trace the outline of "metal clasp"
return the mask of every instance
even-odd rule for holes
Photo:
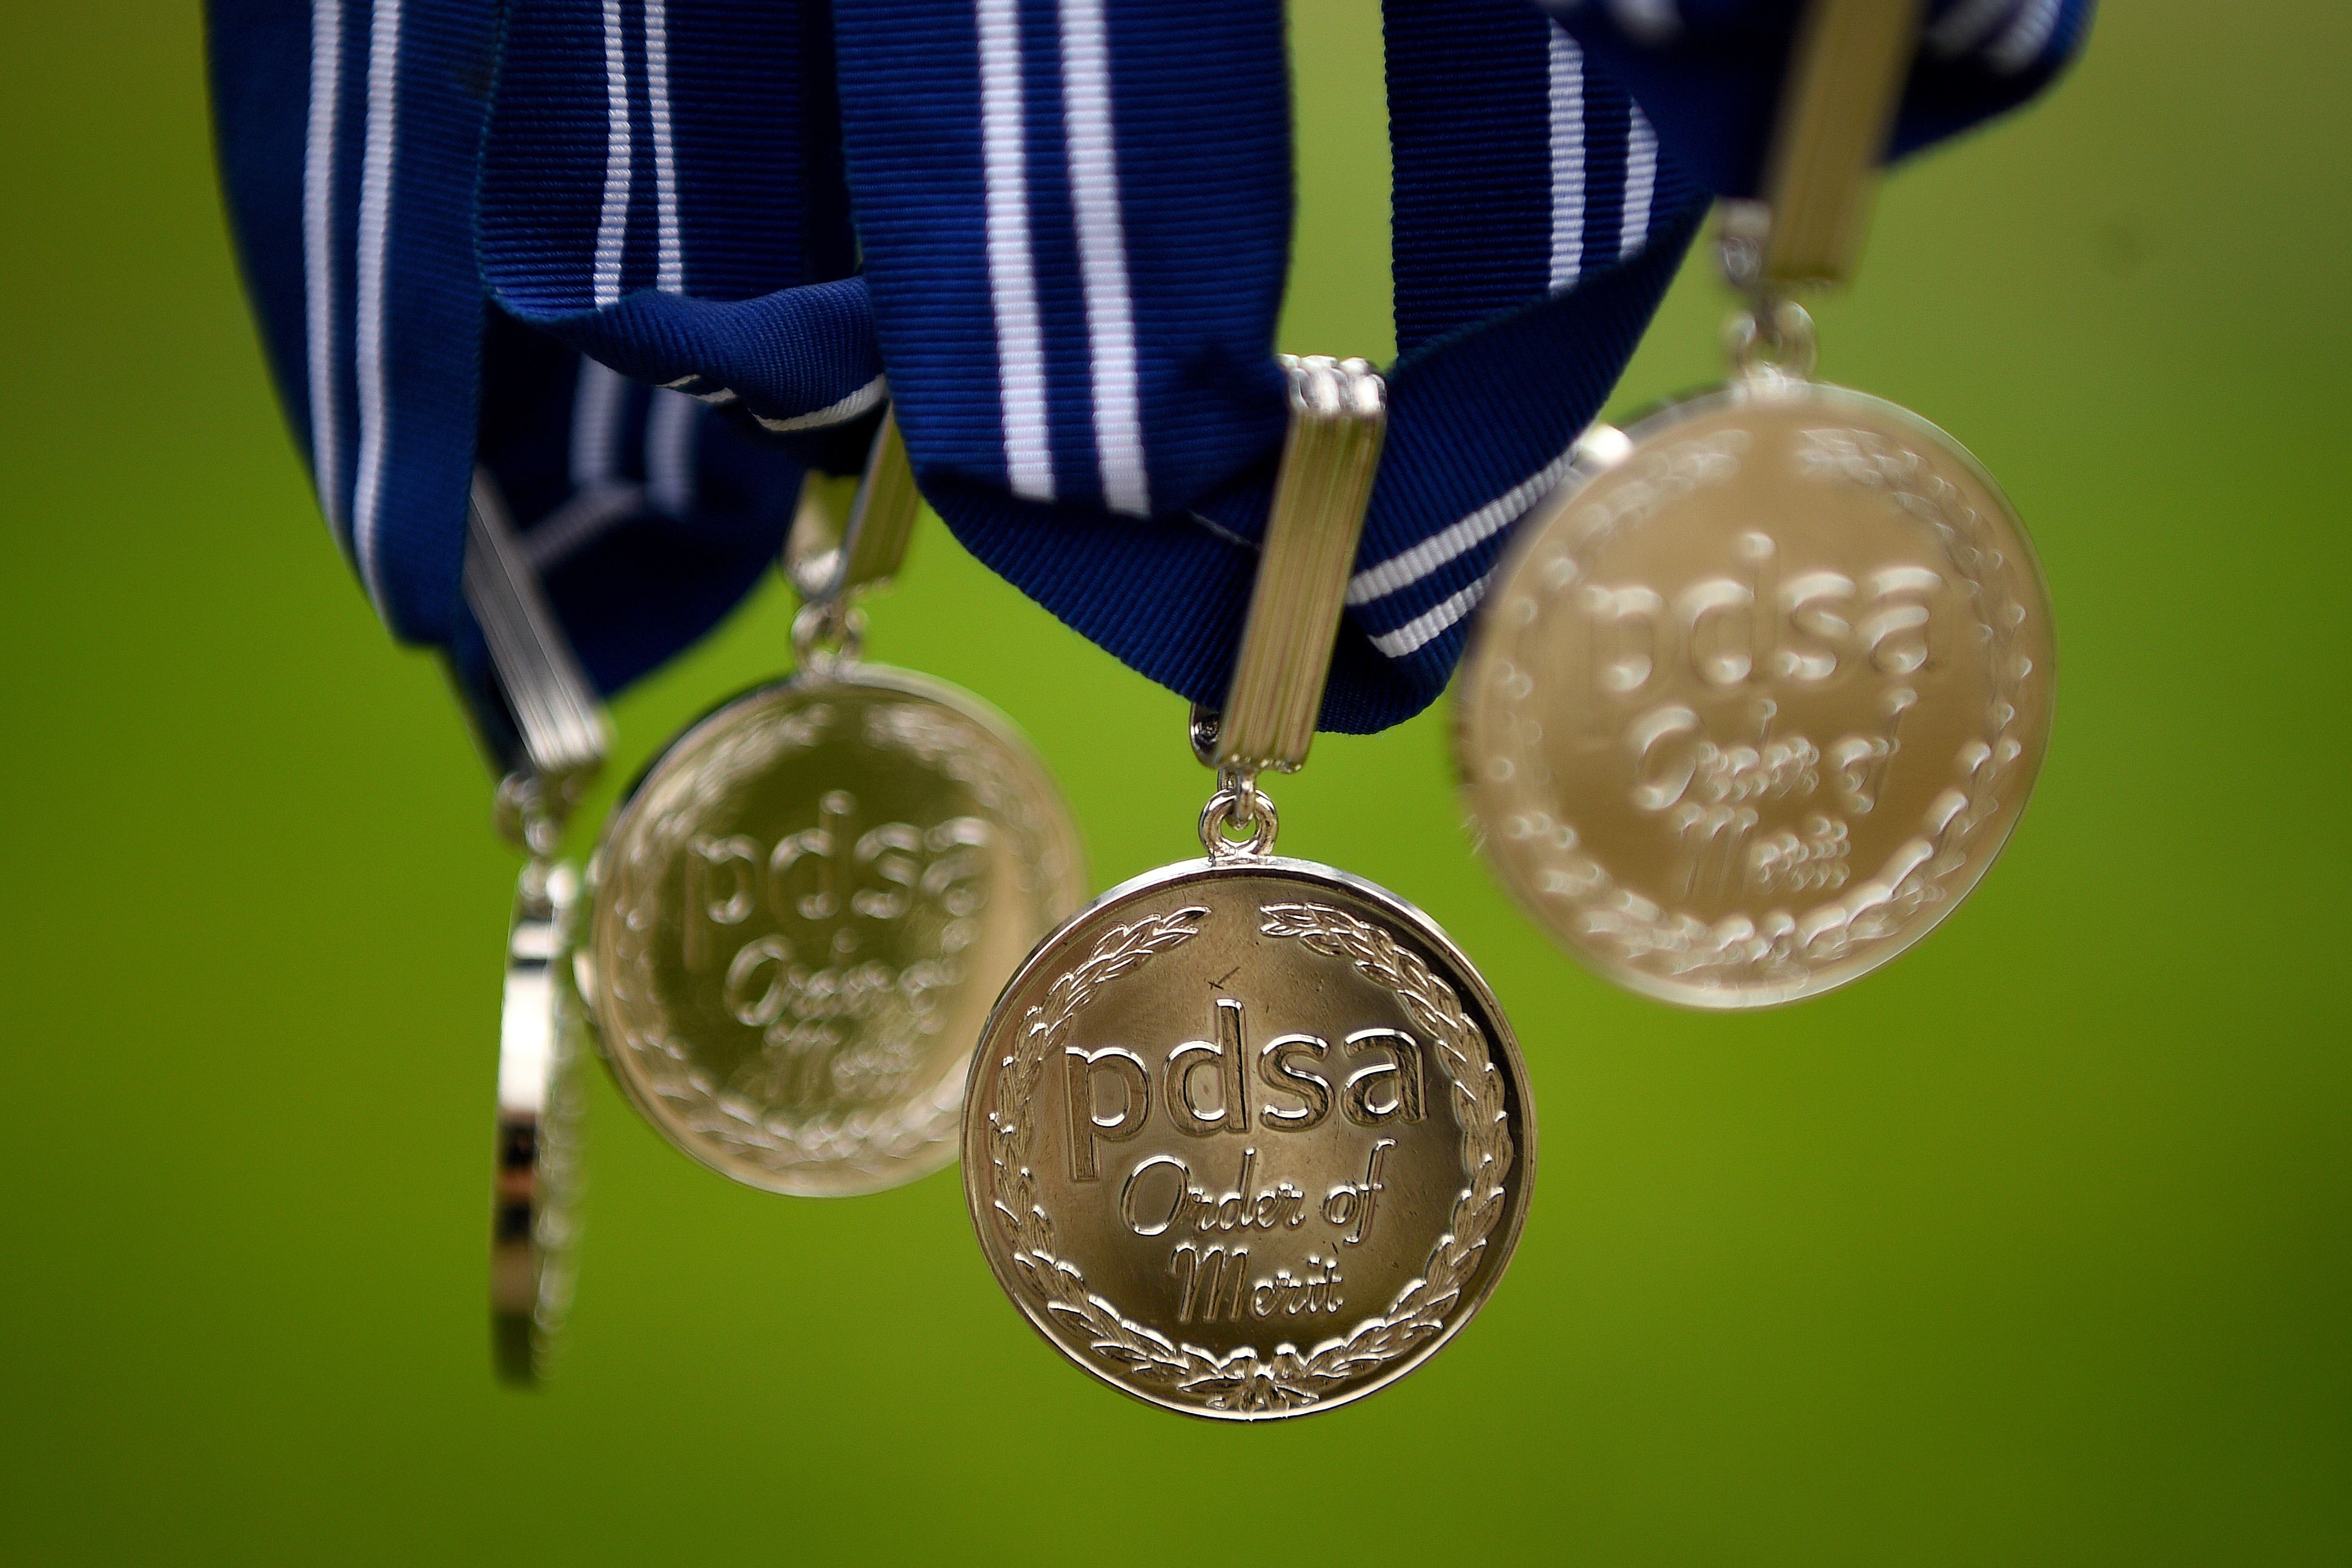
[[[1789,59],[1760,203],[1726,203],[1721,246],[1726,275],[1736,289],[1773,292],[1846,282],[1854,271],[1902,86],[1917,43],[1924,8],[1921,0],[1808,0]]]
[[[460,693],[493,768],[500,773],[493,816],[502,834],[526,852],[541,860],[555,854],[570,813],[603,769],[613,739],[610,721],[551,610],[516,533],[499,487],[487,468],[477,468],[471,486],[461,591],[483,634],[494,691],[483,695],[460,679]],[[485,695],[495,699],[495,710],[486,710]]]
[[[853,492],[843,498],[843,481],[811,471],[805,480],[782,563],[785,576],[804,601],[793,622],[793,637],[797,668],[824,676],[858,659],[866,619],[855,603],[858,596],[887,585],[900,569],[920,510],[920,498],[893,408],[886,411]]]
[[[1726,282],[1749,298],[1749,309],[1726,324],[1726,346],[1735,372],[1750,382],[1810,378],[1819,357],[1811,318],[1791,295],[1850,280],[1858,259],[1882,161],[1923,17],[1921,0],[1807,0],[1784,76],[1781,105],[1766,169],[1762,200],[1725,201],[1718,215],[1717,258]]]
[[[1349,579],[1384,440],[1387,417],[1385,383],[1365,360],[1282,356],[1289,382],[1290,417],[1252,596],[1225,703],[1217,714],[1196,709],[1190,726],[1196,755],[1219,771],[1219,789],[1202,817],[1202,837],[1213,858],[1269,851],[1276,825],[1271,801],[1255,785],[1261,771],[1293,772],[1302,765],[1310,749]],[[1227,829],[1242,829],[1251,836],[1237,845]]]
[[[845,599],[887,585],[901,567],[919,512],[920,500],[893,409],[886,411],[870,447],[864,472],[845,497],[844,481],[812,471],[804,481],[794,520],[787,537],[782,565],[786,577],[805,602]]]

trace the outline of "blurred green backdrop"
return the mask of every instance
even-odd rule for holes
[[[1546,1164],[1518,1261],[1485,1316],[1442,1357],[1380,1399],[1275,1431],[1214,1429],[1133,1405],[1060,1363],[999,1297],[969,1235],[954,1173],[870,1200],[792,1203],[732,1186],[667,1150],[596,1080],[589,1227],[575,1329],[558,1383],[535,1397],[493,1388],[485,1354],[486,1186],[499,952],[513,863],[488,828],[488,785],[430,663],[389,648],[320,526],[260,370],[215,195],[194,8],[103,1],[0,14],[0,1033],[11,1088],[0,1110],[0,1554],[16,1563],[917,1559],[1185,1562],[1313,1548],[1328,1562],[1537,1557],[1636,1563],[2343,1563],[2352,1544],[2352,1129],[2346,1028],[2347,543],[2343,462],[2352,236],[2352,11],[2315,2],[2111,4],[2081,69],[2045,105],[1910,167],[1889,185],[1859,289],[1824,312],[1825,370],[1937,418],[2000,473],[2034,530],[2060,610],[2063,684],[2054,748],[2025,824],[1994,876],[1934,941],[1849,991],[1762,1016],[1695,1016],[1620,994],[1561,959],[1507,907],[1458,831],[1441,710],[1373,740],[1328,739],[1282,796],[1287,848],[1368,874],[1430,909],[1480,961],[1517,1022],[1540,1101]],[[874,608],[877,655],[970,684],[1014,713],[1055,764],[1087,825],[1097,886],[1186,853],[1205,782],[1182,745],[1180,703],[1086,647],[929,526],[902,587]],[[1304,228],[1284,346],[1386,356],[1385,165],[1371,0],[1299,0]],[[774,590],[618,709],[624,778],[684,717],[784,663],[788,604]],[[1722,297],[1694,266],[1628,376],[1621,405],[1712,378]]]

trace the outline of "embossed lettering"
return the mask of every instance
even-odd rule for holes
[[[1899,731],[1903,718],[1918,700],[1916,689],[1904,686],[1887,693],[1884,702],[1887,716],[1883,732],[1876,735],[1847,735],[1832,744],[1830,755],[1835,791],[1843,796],[1847,809],[1857,815],[1867,814],[1874,805],[1895,756],[1900,749]]]
[[[1703,728],[1698,715],[1687,707],[1674,705],[1657,709],[1636,721],[1627,732],[1627,742],[1635,755],[1636,780],[1632,797],[1638,809],[1654,812],[1664,811],[1681,799],[1692,782],[1697,763],[1697,739]]]
[[[841,910],[841,877],[835,850],[856,808],[855,797],[845,791],[828,791],[819,801],[819,826],[782,838],[770,856],[768,889],[771,907],[781,919],[827,920]]]
[[[1276,1315],[1293,1316],[1315,1312],[1338,1312],[1341,1308],[1337,1288],[1342,1283],[1335,1263],[1309,1255],[1307,1273],[1295,1279],[1287,1269],[1277,1269],[1272,1279],[1255,1282],[1250,1289],[1249,1304],[1252,1316],[1263,1320]]]
[[[793,952],[791,944],[781,937],[771,935],[755,940],[739,951],[729,966],[722,995],[731,1014],[745,1026],[762,1028],[776,1022],[782,1016],[789,992],[789,965]],[[765,989],[753,1001],[754,980],[761,969],[773,965],[774,973]]]
[[[1360,1246],[1369,1234],[1380,1194],[1385,1191],[1381,1177],[1386,1152],[1396,1145],[1396,1139],[1378,1139],[1370,1153],[1364,1176],[1357,1182],[1340,1184],[1330,1190],[1321,1206],[1322,1216],[1328,1224],[1343,1228],[1352,1225],[1356,1234],[1340,1238],[1340,1246]]]
[[[1269,1105],[1259,1111],[1260,1121],[1269,1129],[1306,1131],[1318,1126],[1328,1117],[1332,1104],[1330,1081],[1311,1068],[1298,1064],[1297,1058],[1307,1058],[1319,1064],[1328,1053],[1328,1043],[1310,1035],[1294,1034],[1278,1037],[1260,1049],[1258,1064],[1261,1081],[1276,1091],[1299,1098],[1304,1103],[1298,1110]]]
[[[883,887],[861,889],[853,895],[850,906],[859,914],[880,921],[902,919],[912,906],[911,889],[917,886],[924,869],[918,857],[925,847],[922,832],[905,823],[890,823],[870,829],[858,839],[853,853],[856,865],[869,868]]]
[[[1853,636],[1853,626],[1845,608],[1855,595],[1855,583],[1839,572],[1823,570],[1802,574],[1789,580],[1780,590],[1781,611],[1788,628],[1808,641],[1793,638],[1777,655],[1773,666],[1783,677],[1810,684],[1824,680],[1835,672],[1839,663],[1838,648]]]
[[[1759,633],[1753,589],[1726,577],[1713,577],[1693,584],[1677,597],[1690,668],[1702,682],[1714,687],[1734,687],[1747,679],[1755,666],[1754,648]]]
[[[1685,668],[1705,689],[1730,690],[1764,677],[1817,685],[1836,674],[1850,651],[1882,674],[1902,677],[1921,668],[1932,656],[1933,603],[1948,587],[1943,575],[1926,566],[1896,562],[1869,574],[1866,609],[1855,608],[1864,593],[1853,579],[1835,570],[1811,570],[1779,579],[1779,544],[1768,534],[1752,531],[1738,537],[1736,552],[1748,568],[1744,575],[1712,574],[1689,583],[1675,595],[1672,616],[1659,592],[1643,584],[1584,585],[1575,590],[1591,678],[1600,694],[1621,700],[1639,697],[1664,670]]]
[[[1215,1321],[1221,1310],[1229,1321],[1239,1321],[1248,1289],[1246,1269],[1248,1248],[1234,1248],[1230,1251],[1221,1246],[1202,1248],[1188,1241],[1176,1246],[1169,1268],[1181,1282],[1179,1321]]]
[[[1121,1187],[1119,1213],[1123,1223],[1137,1236],[1148,1237],[1164,1234],[1186,1207],[1191,1195],[1189,1169],[1182,1161],[1168,1155],[1156,1155],[1139,1163]],[[1148,1198],[1139,1199],[1139,1189],[1148,1173],[1163,1169],[1171,1172],[1176,1183],[1164,1212]],[[1143,1216],[1148,1213],[1158,1213],[1158,1217],[1146,1224]]]
[[[1285,1178],[1267,1190],[1256,1188],[1253,1179],[1258,1151],[1251,1147],[1243,1152],[1235,1187],[1218,1196],[1192,1185],[1191,1169],[1181,1161],[1166,1155],[1153,1156],[1139,1163],[1122,1188],[1121,1217],[1138,1236],[1150,1236],[1171,1228],[1201,1234],[1251,1229],[1297,1228],[1307,1217],[1305,1191]],[[1138,1193],[1138,1185],[1148,1172],[1165,1166],[1177,1174],[1180,1188],[1164,1216],[1145,1225],[1144,1217],[1158,1211],[1153,1200]]]
[[[1929,658],[1928,632],[1930,613],[1926,602],[1945,588],[1944,579],[1936,572],[1921,566],[1897,565],[1877,571],[1870,578],[1876,608],[1857,626],[1857,635],[1871,663],[1885,674],[1906,676],[1924,667]]]
[[[684,941],[686,961],[691,970],[707,968],[714,956],[712,925],[728,926],[741,924],[754,910],[760,855],[756,842],[740,835],[719,839],[699,836],[691,842],[684,868],[687,886]]]
[[[958,816],[928,829],[923,836],[923,847],[934,858],[922,871],[919,886],[924,897],[939,901],[951,916],[961,918],[975,914],[985,902],[985,889],[978,881],[986,866],[982,851],[992,841],[993,834],[989,823],[972,816]]]
[[[1348,1079],[1342,1096],[1342,1110],[1348,1121],[1359,1126],[1376,1126],[1399,1118],[1411,1124],[1423,1121],[1424,1114],[1423,1058],[1420,1047],[1412,1036],[1392,1028],[1379,1027],[1360,1030],[1347,1036],[1342,1047],[1349,1058],[1370,1054],[1383,1058],[1356,1070]],[[1375,1099],[1385,1090],[1386,1100]]]
[[[1625,696],[1639,690],[1649,681],[1662,656],[1660,624],[1666,605],[1654,590],[1639,585],[1613,588],[1593,585],[1582,590],[1581,597],[1591,630],[1591,667],[1598,689],[1610,696]]]
[[[1164,1096],[1171,1119],[1181,1131],[1197,1138],[1222,1131],[1246,1131],[1249,1124],[1243,1086],[1243,1005],[1238,1000],[1218,997],[1212,1011],[1215,1041],[1192,1040],[1174,1047],[1168,1057]],[[1213,1109],[1203,1110],[1195,1094],[1204,1071],[1217,1083],[1218,1101]]]
[[[1071,1176],[1074,1181],[1094,1180],[1097,1176],[1097,1143],[1127,1142],[1139,1134],[1148,1120],[1150,1104],[1148,1073],[1141,1059],[1132,1052],[1115,1046],[1091,1052],[1070,1046],[1065,1051],[1069,1126],[1068,1145]],[[1118,1084],[1122,1095],[1117,1113],[1106,1121],[1098,1110],[1095,1087],[1096,1077],[1106,1072]]]
[[[1850,835],[1844,820],[1817,814],[1807,817],[1802,833],[1786,830],[1769,835],[1748,847],[1747,886],[1758,893],[1823,891],[1842,887],[1850,878]]]
[[[1759,822],[1759,814],[1749,805],[1708,805],[1687,801],[1676,808],[1670,818],[1682,855],[1684,897],[1719,894],[1733,885],[1742,862],[1748,839]]]

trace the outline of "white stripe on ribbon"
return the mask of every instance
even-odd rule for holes
[[[1628,151],[1619,255],[1621,261],[1637,253],[1646,244],[1657,170],[1658,144],[1655,132],[1637,105],[1629,103]]]
[[[2004,74],[2013,74],[2036,61],[2046,46],[2061,11],[2060,0],[2029,0],[2014,21],[1985,51],[1985,58],[1994,69]]]
[[[646,499],[645,486],[615,481],[579,492],[532,527],[523,539],[525,553],[535,573],[542,574],[642,509]]]
[[[631,188],[632,153],[629,94],[620,0],[603,0],[603,22],[606,75],[608,124],[605,174],[595,247],[592,284],[593,304],[600,309],[618,301]]]
[[[1573,285],[1580,274],[1585,216],[1585,145],[1583,59],[1580,48],[1564,29],[1554,23],[1549,29],[1549,126],[1551,202],[1551,230],[1548,288],[1555,292]]]
[[[692,509],[695,499],[695,425],[704,405],[689,395],[665,388],[655,391],[646,435],[646,491],[654,506],[674,517],[684,519]]]
[[[569,452],[569,476],[575,490],[612,482],[619,474],[619,448],[629,380],[601,363],[583,356],[577,378]]]
[[[384,284],[394,152],[401,26],[401,0],[375,0],[370,37],[365,127],[357,229],[354,353],[359,424],[358,478],[352,510],[353,543],[363,584],[381,614],[385,609],[376,551],[390,421],[383,350],[384,336]]]
[[[2021,0],[1962,0],[1925,32],[1924,42],[1934,53],[1947,58],[1965,53],[1981,44],[1997,23],[2011,15],[2020,5]]]
[[[833,404],[803,416],[777,418],[753,414],[760,426],[771,431],[786,432],[820,428],[845,422],[860,416],[877,405],[887,395],[887,374],[878,374],[867,384]]]
[[[975,0],[980,70],[986,251],[998,356],[1004,447],[1011,489],[1015,495],[1041,502],[1055,500],[1055,479],[1048,436],[1045,367],[1029,226],[1017,0]]]
[[[340,0],[313,0],[311,73],[304,166],[303,216],[310,424],[315,483],[321,508],[332,527],[341,526],[347,510],[340,485],[341,437],[335,370],[335,342],[332,197],[342,50],[342,7]]]
[[[1654,44],[1670,38],[1680,30],[1681,21],[1673,0],[1610,0],[1610,7],[1621,30],[1637,42]]]
[[[1576,454],[1573,447],[1525,480],[1454,523],[1392,556],[1353,575],[1344,598],[1349,605],[1361,605],[1387,596],[1418,582],[1507,527],[1566,478]]]
[[[1462,589],[1425,613],[1391,632],[1373,637],[1370,640],[1377,649],[1390,658],[1402,658],[1412,653],[1444,632],[1471,611],[1482,598],[1488,582],[1483,577]]]
[[[656,289],[677,295],[684,291],[683,265],[668,86],[666,0],[645,0],[644,19],[647,84],[656,183],[657,228]]]
[[[737,401],[738,395],[734,390],[721,386],[707,390],[695,390],[697,384],[707,381],[702,375],[691,374],[664,384],[666,388],[685,393],[701,402],[715,406],[723,406]]]
[[[1062,0],[1059,8],[1065,116],[1076,230],[1090,347],[1095,431],[1103,493],[1110,510],[1140,517],[1150,515],[1149,486],[1140,414],[1139,361],[1123,234],[1104,0]]]

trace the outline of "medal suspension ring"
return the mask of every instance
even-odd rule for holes
[[[1472,1277],[1506,1205],[1505,1181],[1516,1155],[1507,1128],[1504,1085],[1482,1033],[1466,1016],[1452,986],[1381,928],[1329,906],[1297,901],[1263,906],[1262,934],[1297,941],[1313,952],[1349,962],[1360,975],[1391,992],[1438,1045],[1462,1124],[1461,1157],[1467,1182],[1420,1276],[1402,1289],[1386,1311],[1304,1354],[1286,1346],[1269,1359],[1248,1346],[1220,1358],[1126,1318],[1114,1303],[1090,1291],[1079,1268],[1059,1256],[1054,1220],[1042,1205],[1032,1171],[1039,1080],[1076,1017],[1097,990],[1196,936],[1206,909],[1185,908],[1109,930],[1082,962],[1054,983],[1045,1003],[1029,1010],[989,1118],[994,1209],[1015,1240],[1012,1263],[1053,1314],[1084,1331],[1094,1352],[1139,1383],[1169,1384],[1220,1411],[1285,1411],[1315,1404],[1337,1384],[1385,1364],[1440,1330]]]

